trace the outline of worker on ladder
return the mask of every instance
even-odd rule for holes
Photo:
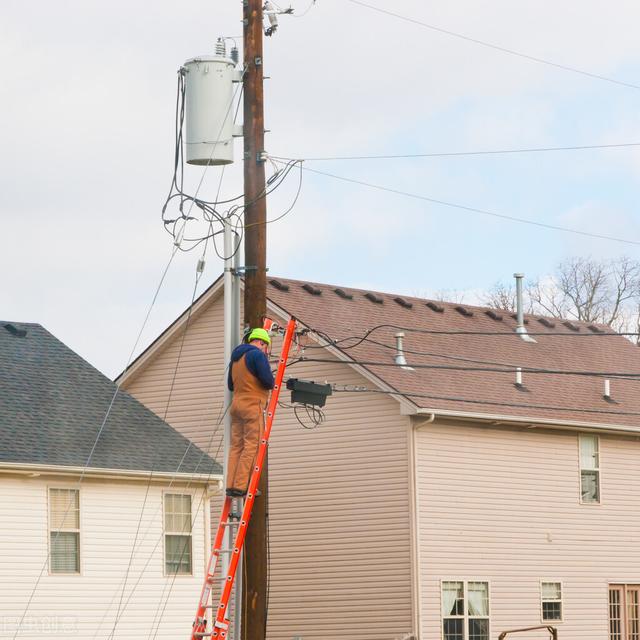
[[[264,415],[270,391],[274,385],[274,379],[268,358],[271,342],[269,334],[264,328],[254,328],[248,335],[245,342],[234,349],[229,363],[228,386],[233,393],[233,399],[230,407],[231,423],[231,439],[227,470],[227,482],[226,495],[232,497],[245,496],[252,469],[264,428]]]

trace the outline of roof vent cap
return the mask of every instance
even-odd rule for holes
[[[333,291],[340,297],[346,300],[351,300],[353,299],[353,295],[348,293],[344,290],[340,288],[335,288]]]
[[[320,296],[321,294],[321,290],[309,284],[305,284],[301,286],[303,289],[312,295],[316,296]]]
[[[364,293],[364,297],[371,301],[372,302],[378,304],[383,304],[383,299],[375,294],[370,292]]]
[[[288,284],[283,283],[280,281],[274,278],[275,279],[270,279],[269,282],[273,287],[281,291],[288,292],[290,288]]]
[[[426,302],[426,306],[432,310],[433,311],[439,313],[443,313],[445,310],[443,306],[436,303],[432,301]]]
[[[27,336],[27,331],[23,329],[20,329],[14,325],[10,323],[4,323],[4,329],[8,331],[12,336],[19,338],[23,338]]]
[[[402,331],[395,334],[397,352],[395,358],[395,363],[405,370],[413,370],[413,368],[408,365],[403,349],[403,339],[405,335]]]

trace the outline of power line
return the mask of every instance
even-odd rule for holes
[[[565,232],[593,238],[612,241],[635,246],[640,246],[640,241],[589,232],[574,228],[555,225],[518,217],[438,199],[397,189],[334,174],[307,167],[302,167],[303,170],[336,179],[345,182],[355,184],[373,189],[443,206],[519,223],[526,224],[552,230]]]
[[[348,156],[324,156],[299,158],[305,162],[316,161],[348,161],[371,160],[400,159],[410,159],[427,158],[473,156],[490,155],[540,153],[565,151],[598,150],[640,147],[640,142],[593,145],[583,145],[548,147],[540,147],[505,149],[468,151],[403,154],[362,155]],[[271,155],[274,160],[290,161],[294,159],[286,157]]]
[[[364,335],[355,335],[335,340],[319,329],[309,327],[309,331],[318,336],[327,343],[319,346],[337,346],[341,349],[348,349],[357,346],[375,332],[384,329],[389,329],[431,335],[453,336],[457,335],[470,336],[484,336],[488,337],[499,336],[507,336],[520,339],[520,335],[512,331],[477,331],[455,330],[436,330],[413,327],[409,327],[384,323],[365,330]],[[547,337],[595,338],[640,336],[638,332],[605,332],[599,333],[560,332],[556,331],[543,332],[527,331],[528,335],[538,337]],[[357,341],[352,345],[346,347],[341,344],[350,340]],[[312,345],[308,345],[304,348],[317,348]]]
[[[522,365],[514,363],[463,357],[426,351],[408,349],[405,345],[402,352],[407,355],[414,355],[445,359],[455,361],[476,364],[492,365],[498,367],[508,368],[508,371],[512,372],[520,367],[524,372],[528,372],[528,368],[522,368]],[[376,345],[392,351],[397,352],[397,345],[388,344],[369,338],[364,338],[364,342]],[[326,346],[319,344],[317,345],[306,345],[305,349],[322,349]],[[352,348],[351,346],[340,346],[341,350],[345,351]],[[592,372],[595,374],[603,376],[608,375],[604,372]],[[626,376],[630,374],[610,374],[612,378],[615,375],[622,375]],[[563,369],[562,373],[573,373]],[[413,367],[415,365],[408,365]]]
[[[357,0],[347,0],[351,3],[422,27],[433,31],[482,46],[488,48],[515,56],[534,62],[556,68],[621,86],[636,89],[640,89],[639,85],[618,80],[610,77],[597,74],[574,67],[558,63],[545,59],[523,53],[519,51],[498,45],[432,25],[428,23],[412,18]]]
[[[629,416],[640,416],[640,412],[622,411],[615,411],[595,409],[573,408],[574,407],[501,402],[467,398],[455,396],[445,396],[399,391],[390,391],[374,389],[370,389],[365,387],[351,388],[338,388],[338,385],[333,385],[333,391],[339,393],[343,392],[350,393],[371,393],[405,397],[406,398],[421,398],[444,401],[448,401],[481,405],[544,410],[576,413]]]
[[[479,372],[512,374],[519,369],[522,373],[533,374],[561,375],[591,377],[622,378],[632,380],[640,379],[640,372],[620,372],[552,369],[522,366],[512,366],[508,368],[488,367],[474,367],[458,365],[444,365],[409,363],[404,368],[469,372]],[[398,364],[394,362],[374,361],[352,359],[341,363],[347,365],[355,365],[399,368]],[[299,360],[303,362],[330,363],[336,364],[335,359],[309,358],[302,356]]]

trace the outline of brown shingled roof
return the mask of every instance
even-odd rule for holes
[[[528,373],[525,368],[640,373],[640,350],[606,326],[573,321],[569,324],[527,314],[527,330],[535,335],[536,343],[524,342],[515,332],[516,322],[509,313],[487,314],[487,308],[442,302],[429,306],[427,300],[402,295],[403,304],[398,303],[398,295],[281,278],[276,278],[282,286],[268,285],[267,293],[270,300],[308,326],[338,340],[352,336],[361,336],[377,325],[393,325],[431,331],[506,332],[510,335],[445,335],[405,332],[404,351],[409,365],[447,365],[475,367],[492,366],[454,359],[461,358],[504,364],[524,368],[524,390],[515,386],[515,373],[419,368],[410,371],[397,366],[363,365],[373,374],[396,390],[419,395],[409,397],[418,407],[466,413],[586,423],[640,426],[640,381],[615,379],[611,383],[613,402],[604,398],[602,377]],[[390,347],[367,341],[343,352],[356,361],[394,364],[396,327],[384,327],[370,334],[370,339]],[[322,351],[308,349],[306,355],[311,358],[323,358]],[[418,356],[412,350],[430,354]],[[435,398],[420,397],[421,393]]]

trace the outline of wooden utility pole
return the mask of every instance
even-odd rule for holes
[[[244,34],[244,166],[245,232],[244,236],[245,250],[244,324],[253,327],[261,327],[266,311],[266,212],[264,152],[263,39],[263,17],[262,0],[243,0]],[[267,527],[268,478],[266,458],[259,486],[261,493],[255,502],[244,548],[245,578],[243,582],[242,625],[242,640],[265,640],[266,635],[267,577]]]

